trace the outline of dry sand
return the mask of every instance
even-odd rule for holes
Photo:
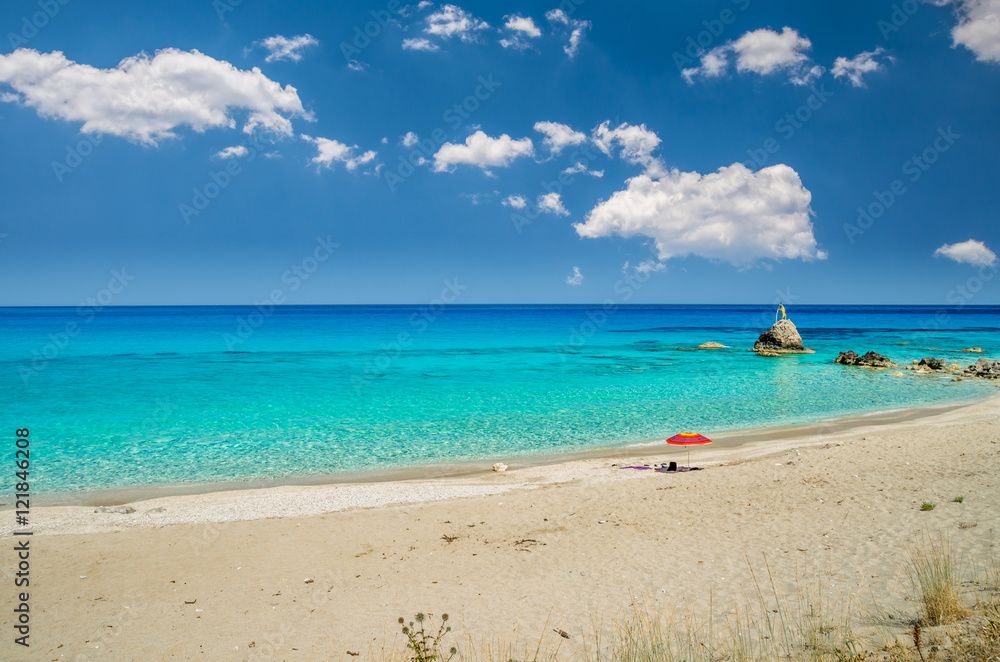
[[[135,514],[96,512],[92,505],[33,509],[30,650],[13,645],[14,554],[2,555],[8,582],[0,595],[3,660],[346,660],[396,636],[396,618],[422,611],[450,613],[459,645],[466,636],[537,639],[543,632],[559,641],[562,653],[576,653],[597,619],[610,622],[639,595],[646,602],[707,615],[710,606],[722,617],[748,590],[749,567],[763,572],[765,558],[783,590],[809,569],[827,574],[829,588],[878,604],[901,621],[919,614],[904,568],[906,546],[926,535],[946,534],[963,557],[981,562],[995,552],[1000,513],[1000,398],[909,420],[851,427],[827,426],[795,438],[692,450],[692,460],[706,470],[672,475],[615,468],[611,465],[685,460],[684,450],[661,448],[451,479],[279,488],[166,497],[134,503]],[[10,511],[2,511],[2,536],[10,543]],[[923,500],[937,504],[933,511],[920,511]],[[553,627],[567,632],[568,641],[551,634]]]

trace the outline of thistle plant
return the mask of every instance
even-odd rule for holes
[[[402,632],[408,639],[407,647],[411,652],[411,662],[449,662],[458,652],[457,648],[451,646],[445,654],[442,641],[446,634],[451,631],[451,627],[447,626],[448,614],[441,614],[441,624],[435,629],[432,620],[432,614],[416,613],[415,621],[410,621],[408,626],[402,616],[397,621],[402,627]]]

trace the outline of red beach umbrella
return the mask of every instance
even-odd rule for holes
[[[712,443],[712,440],[698,433],[685,432],[676,435],[666,440],[668,444],[685,446],[698,445]],[[688,464],[690,467],[690,450],[688,447]]]

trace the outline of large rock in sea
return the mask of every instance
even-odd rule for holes
[[[885,356],[872,351],[868,352],[862,356],[853,351],[840,352],[834,363],[844,365],[866,367],[891,367],[895,365],[891,359]]]
[[[1000,379],[1000,360],[992,361],[981,357],[974,365],[969,366],[965,373],[971,376],[975,377],[991,379]]]
[[[806,352],[802,339],[795,325],[788,319],[782,319],[777,322],[767,331],[760,335],[753,348],[756,352],[785,353]]]

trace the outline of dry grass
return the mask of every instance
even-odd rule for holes
[[[957,560],[950,543],[943,536],[936,539],[925,537],[921,542],[909,547],[908,552],[910,565],[908,569],[912,580],[919,591],[925,614],[924,622],[928,625],[941,625],[951,623],[956,621],[969,613],[968,608],[963,605],[960,598],[960,574]]]
[[[762,575],[750,567],[751,580],[744,601],[726,616],[722,627],[714,627],[712,620],[698,621],[689,616],[682,619],[672,612],[659,612],[649,606],[649,601],[633,601],[633,609],[614,626],[611,643],[606,646],[596,645],[585,650],[583,659],[589,662],[773,662],[790,660],[820,662],[838,662],[862,659],[860,645],[852,633],[849,601],[831,587],[829,576],[798,577],[794,593],[786,596],[779,590],[765,558]]]
[[[924,612],[917,621],[880,616],[877,607],[864,610],[860,618],[880,631],[865,636],[864,640],[854,632],[856,597],[834,588],[832,574],[805,573],[795,579],[794,588],[787,595],[780,591],[765,557],[760,571],[747,562],[750,577],[743,601],[717,613],[710,595],[709,618],[702,619],[656,607],[653,598],[633,599],[630,608],[606,632],[595,622],[591,637],[564,639],[547,622],[540,637],[525,642],[515,630],[511,637],[485,641],[469,640],[459,646],[455,662],[865,662],[1000,662],[1000,564],[994,555],[980,566],[979,601],[974,611],[961,603],[959,562],[948,540],[927,538],[908,549],[908,569]],[[435,631],[437,636],[421,658],[414,649],[386,648],[371,658],[387,662],[443,661],[451,652],[441,645],[442,632]]]

